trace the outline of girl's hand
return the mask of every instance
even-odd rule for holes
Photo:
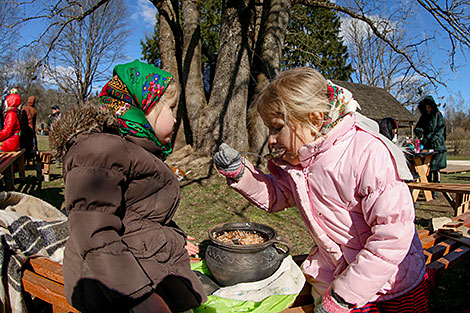
[[[199,253],[199,249],[197,245],[196,245],[189,241],[194,241],[195,239],[195,238],[191,236],[187,236],[187,243],[185,247],[188,252],[188,253],[190,256],[195,255]]]
[[[346,302],[340,297],[334,293],[333,289],[329,288],[323,296],[320,304],[316,305],[315,304],[314,313],[349,313],[354,306]]]
[[[215,165],[219,172],[225,176],[231,178],[238,180],[242,177],[244,170],[244,164],[242,159],[240,153],[223,142],[220,146],[218,151],[214,154],[213,159]]]

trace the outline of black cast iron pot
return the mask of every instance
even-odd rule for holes
[[[269,226],[257,223],[226,223],[214,226],[209,231],[209,238],[211,243],[207,248],[205,255],[206,264],[217,283],[223,286],[228,286],[243,282],[251,282],[261,280],[266,278],[273,274],[279,267],[283,259],[288,256],[291,250],[291,243],[286,239],[279,236],[275,230]],[[242,245],[223,243],[216,240],[217,237],[225,232],[237,230],[256,233],[265,239],[264,243],[251,245]],[[284,246],[284,250],[276,246],[278,244]]]

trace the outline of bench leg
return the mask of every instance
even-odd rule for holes
[[[44,181],[47,182],[50,180],[50,175],[49,177],[50,171],[50,163],[44,163],[43,172],[44,177]]]
[[[50,173],[51,155],[49,154],[42,154],[41,156],[42,172],[44,179],[45,182],[48,182],[50,178]]]
[[[57,305],[53,305],[53,313],[68,313],[71,312],[67,309]]]
[[[455,215],[456,216],[460,215],[467,211],[468,211],[469,207],[470,195],[468,194],[463,194],[457,193],[455,199],[454,205]]]

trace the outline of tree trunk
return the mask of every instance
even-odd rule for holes
[[[253,68],[252,75],[256,80],[250,89],[251,100],[253,100],[254,96],[268,84],[270,79],[274,78],[279,71],[281,55],[283,45],[290,14],[291,4],[291,0],[273,0],[264,2],[261,24],[254,56],[252,68]],[[248,111],[248,126],[250,150],[262,154],[266,150],[268,130],[264,125],[257,111],[257,108],[251,105],[253,101],[250,101],[250,105]]]
[[[217,146],[224,142],[239,150],[246,150],[248,146],[248,135],[246,127],[246,121],[250,67],[248,53],[248,43],[247,32],[250,20],[250,13],[249,0],[224,0],[222,8],[222,22],[219,40],[219,53],[217,61],[215,76],[208,107],[203,110],[196,144],[196,148],[203,153],[212,153]]]
[[[185,105],[180,106],[186,139],[186,143],[192,145],[195,137],[197,137],[199,116],[200,116],[200,109],[207,106],[204,90],[203,81],[201,57],[201,43],[200,20],[200,5],[199,0],[183,0],[182,6],[183,42],[183,86],[185,98]]]
[[[186,111],[185,94],[182,58],[183,52],[182,48],[183,44],[182,40],[183,32],[180,26],[179,13],[179,0],[150,0],[159,11],[159,21],[160,25],[159,36],[159,46],[161,61],[161,68],[168,71],[173,75],[175,80],[179,82],[181,87],[181,93],[177,110],[175,130],[172,140],[175,149],[185,145],[187,141],[185,134],[185,128],[189,129],[189,125],[184,127],[188,120]]]
[[[159,12],[159,22],[160,26],[159,39],[159,47],[161,58],[161,65],[162,69],[169,71],[175,78],[177,80],[179,79],[178,66],[176,50],[176,40],[180,34],[177,34],[178,24],[178,17],[175,11],[171,0],[152,0],[152,2]]]

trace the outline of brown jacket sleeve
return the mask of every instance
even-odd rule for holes
[[[119,234],[123,233],[123,227],[120,215],[122,211],[123,188],[126,184],[126,170],[125,149],[108,141],[105,146],[99,149],[89,141],[89,144],[76,147],[72,153],[73,159],[66,175],[66,203],[69,214],[69,229],[78,253],[84,260],[96,280],[111,290],[104,290],[111,301],[123,296],[136,299],[153,291],[152,282],[130,250],[122,241]],[[100,155],[96,155],[98,150]]]

